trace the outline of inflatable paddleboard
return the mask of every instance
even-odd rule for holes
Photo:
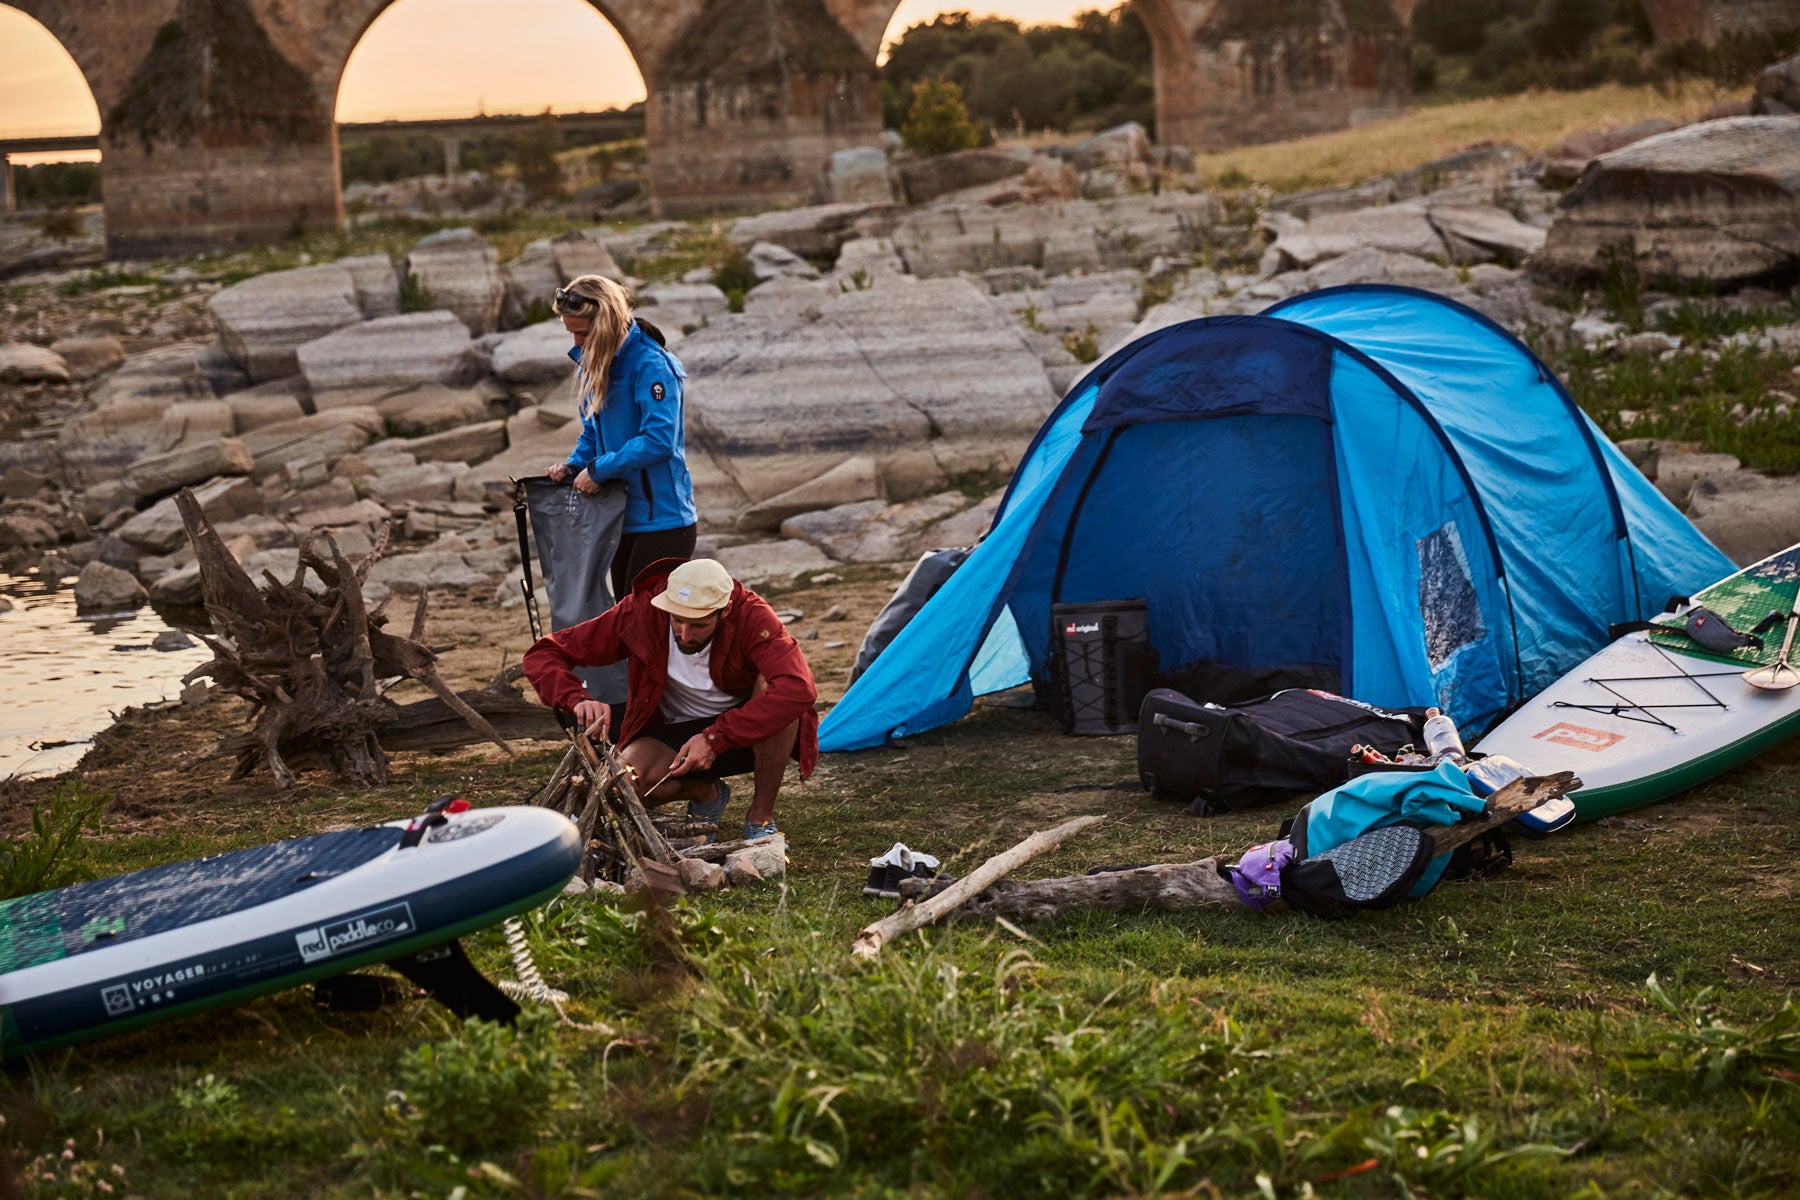
[[[155,868],[0,902],[0,1058],[47,1049],[266,994],[378,962],[390,963],[460,1012],[507,1015],[517,1009],[469,965],[453,939],[542,903],[558,893],[580,863],[577,827],[567,817],[542,808],[508,807],[456,811],[447,799],[416,820],[317,835]]]
[[[1783,618],[1763,635],[1763,646],[1722,653],[1708,651],[1681,633],[1654,631],[1628,633],[1576,667],[1486,735],[1476,748],[1516,759],[1537,775],[1572,770],[1584,783],[1571,797],[1582,821],[1656,802],[1696,785],[1771,748],[1800,729],[1800,688],[1766,692],[1743,681],[1743,672],[1778,659],[1786,620],[1800,588],[1800,545],[1778,553],[1702,590],[1691,601],[1716,613],[1738,632],[1749,632],[1773,612]],[[1681,628],[1684,616],[1657,617],[1657,624]]]

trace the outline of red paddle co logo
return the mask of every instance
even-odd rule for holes
[[[387,940],[411,932],[414,924],[409,904],[402,902],[307,930],[296,935],[297,946],[303,961],[311,962],[371,943]]]
[[[1625,739],[1626,735],[1599,730],[1563,722],[1554,725],[1534,735],[1534,740],[1544,740],[1560,745],[1596,753],[1603,752]]]

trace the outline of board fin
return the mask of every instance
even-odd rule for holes
[[[509,1025],[519,1015],[520,1007],[473,966],[457,941],[452,941],[388,961],[388,965],[418,986],[460,1018],[476,1017]]]

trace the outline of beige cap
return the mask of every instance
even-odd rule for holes
[[[713,559],[695,559],[682,564],[671,571],[664,591],[651,599],[651,604],[678,617],[689,620],[702,619],[725,607],[731,598],[734,581],[722,564]]]

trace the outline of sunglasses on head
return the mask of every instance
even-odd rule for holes
[[[560,313],[580,315],[598,310],[598,301],[592,298],[558,286],[553,292],[554,308]]]

